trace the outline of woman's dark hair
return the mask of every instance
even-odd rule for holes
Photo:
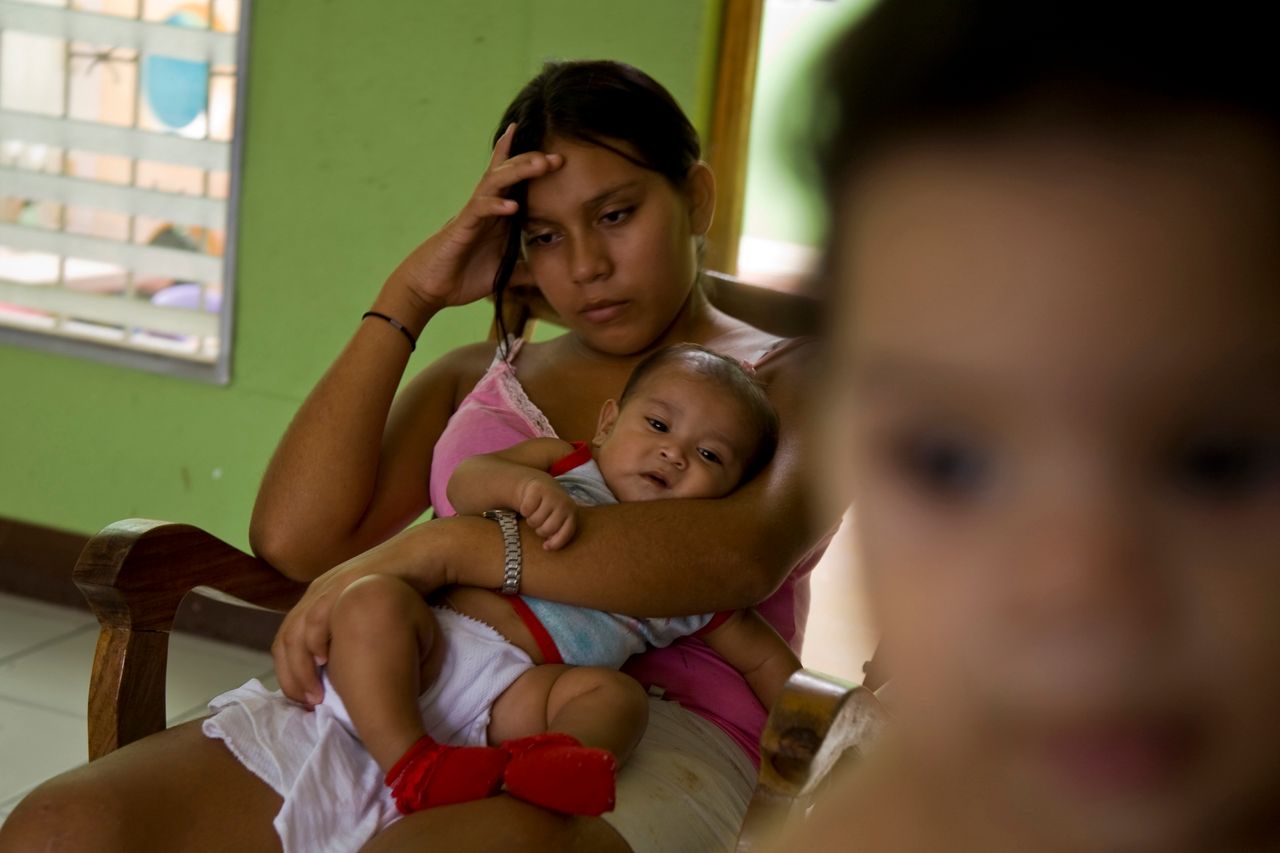
[[[1184,114],[1241,116],[1273,132],[1278,122],[1274,29],[1267,21],[1267,4],[1234,0],[1212,4],[1138,0],[883,0],[832,49],[825,82],[828,100],[817,113],[828,122],[819,132],[819,165],[831,199],[875,154],[910,137],[985,127],[1026,116],[1113,129],[1140,129],[1153,118]]]
[[[770,461],[776,450],[780,426],[779,418],[767,395],[764,385],[742,364],[698,344],[684,343],[661,348],[645,357],[633,370],[619,398],[619,408],[623,407],[631,396],[655,373],[670,365],[677,365],[729,392],[740,405],[756,441],[751,456],[745,461],[740,483],[748,481]]]
[[[682,187],[691,168],[700,160],[701,151],[697,132],[669,92],[647,74],[625,63],[610,61],[547,62],[540,73],[520,91],[505,112],[494,135],[494,145],[513,121],[517,126],[511,148],[511,155],[542,149],[549,138],[559,137],[597,145],[608,149],[639,166],[662,175],[675,186]],[[508,239],[494,282],[496,319],[502,339],[507,335],[502,312],[503,297],[521,252],[521,235],[526,213],[527,183],[518,184],[507,195],[519,204],[519,211],[511,217]]]

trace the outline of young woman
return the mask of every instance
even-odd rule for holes
[[[894,720],[889,737],[785,850],[863,849],[881,851],[1061,851],[1075,853],[1221,853],[1280,849],[1280,213],[1280,92],[1272,80],[1274,32],[1261,5],[1229,3],[1189,10],[1180,4],[1078,0],[884,0],[838,48],[824,161],[834,206],[832,380],[826,391],[831,482],[853,500],[873,612],[884,631]]]
[[[639,70],[611,62],[550,64],[512,103],[500,125],[489,167],[460,213],[407,257],[389,277],[350,342],[302,406],[271,462],[253,514],[253,548],[290,576],[315,581],[282,626],[273,650],[283,691],[303,703],[321,700],[315,662],[325,660],[330,608],[345,586],[367,574],[392,574],[426,591],[448,583],[497,588],[504,586],[504,531],[486,518],[455,518],[407,528],[427,507],[445,508],[444,487],[459,460],[542,435],[590,436],[602,401],[617,395],[634,364],[656,348],[687,340],[755,364],[783,424],[775,458],[761,474],[723,500],[638,502],[583,509],[573,547],[547,552],[533,535],[522,536],[522,593],[634,616],[678,615],[757,606],[783,637],[798,645],[808,604],[804,581],[840,508],[817,513],[806,496],[804,446],[796,427],[812,368],[806,347],[790,347],[713,309],[698,275],[699,243],[714,213],[714,179],[700,159],[696,134],[669,94]],[[754,780],[753,751],[765,713],[744,681],[698,642],[686,640],[634,659],[627,670],[652,692],[649,729],[618,779],[617,808],[604,818],[564,818],[503,796],[408,816],[374,839],[367,849],[431,849],[706,850],[731,845]],[[246,770],[221,741],[206,738],[197,723],[157,735],[41,786],[11,815],[0,837],[0,849],[19,849],[39,838],[63,838],[78,849],[136,849],[141,839],[164,838],[167,849],[273,849],[282,843],[272,823],[283,804],[276,787]],[[396,394],[413,343],[446,308],[504,292],[514,272],[536,284],[564,321],[569,333],[542,344],[464,347],[439,359]]]

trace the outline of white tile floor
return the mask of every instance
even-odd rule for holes
[[[97,635],[97,623],[88,613],[0,594],[0,824],[29,789],[48,777],[86,761],[87,755],[86,712],[88,679]],[[811,579],[812,605],[803,658],[805,665],[855,682],[861,680],[861,666],[874,648],[874,637],[866,623],[858,577],[852,557],[851,525],[846,522]],[[170,644],[166,702],[169,724],[201,716],[210,698],[255,676],[274,683],[270,655],[175,632]]]
[[[96,622],[89,613],[0,594],[0,823],[28,791],[43,780],[87,760],[86,708],[88,679],[98,631]],[[270,655],[175,632],[170,643],[166,698],[167,714],[170,724],[199,716],[210,698],[251,678],[270,675],[272,668]]]

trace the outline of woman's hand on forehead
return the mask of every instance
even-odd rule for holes
[[[509,156],[515,128],[513,123],[495,145],[486,170],[466,204],[441,230],[421,244],[405,258],[389,278],[379,301],[389,300],[391,312],[417,334],[435,312],[445,307],[468,304],[484,297],[492,291],[497,270],[507,243],[511,217],[519,212],[519,204],[507,196],[515,185],[550,174],[563,166],[564,158],[560,154],[531,151]]]

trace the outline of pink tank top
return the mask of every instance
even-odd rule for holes
[[[469,456],[501,450],[527,439],[556,435],[543,413],[531,402],[516,375],[515,361],[524,342],[518,339],[500,348],[488,370],[452,415],[434,449],[429,482],[432,504],[438,517],[456,514],[446,495],[446,485],[456,465]],[[767,713],[741,675],[696,637],[685,637],[662,649],[653,649],[631,658],[623,668],[652,692],[658,692],[720,727],[758,764],[758,743]],[[808,576],[831,540],[830,533],[799,561],[780,588],[756,608],[799,655],[809,606]],[[774,347],[756,361],[757,365],[782,350]]]

